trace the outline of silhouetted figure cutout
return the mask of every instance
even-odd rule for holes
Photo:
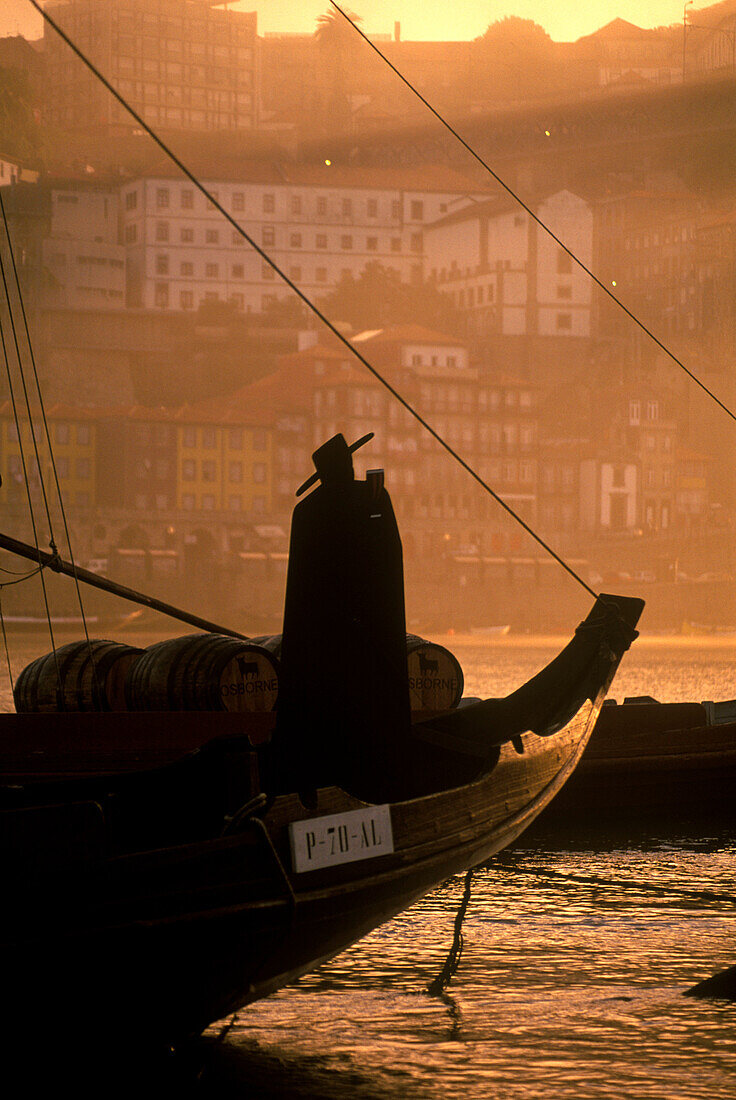
[[[276,741],[278,788],[297,790],[310,802],[315,788],[336,783],[366,801],[380,801],[390,796],[396,784],[402,744],[410,725],[402,549],[390,497],[383,486],[383,471],[370,471],[365,481],[354,480],[352,453],[366,438],[349,447],[342,435],[336,435],[313,454],[316,472],[298,492],[319,481],[321,485],[294,508],[285,604]]]

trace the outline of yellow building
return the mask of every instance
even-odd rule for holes
[[[35,417],[31,423],[27,417],[20,417],[17,425],[12,405],[7,402],[0,405],[0,472],[2,476],[0,502],[5,503],[27,500],[29,490],[33,501],[40,496],[42,480],[51,505],[58,505],[57,478],[64,505],[91,507],[96,504],[96,466],[97,424],[93,410],[58,405],[47,410],[46,417],[51,443],[51,450],[42,416]]]
[[[268,418],[252,411],[240,409],[228,399],[217,399],[186,407],[177,414],[177,472],[176,505],[182,510],[240,512],[267,516],[272,510],[273,484],[273,431]]]

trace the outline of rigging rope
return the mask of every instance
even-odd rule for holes
[[[56,32],[82,62],[199,192],[226,220],[231,226],[275,272],[342,345],[346,347],[376,379],[434,439],[535,541],[551,557],[595,600],[598,596],[594,589],[490,486],[363,355],[339,330],[320,309],[220,203],[217,198],[184,163],[68,36],[37,0],[27,0]]]
[[[432,105],[386,56],[379,48],[353,21],[335,0],[330,0],[331,4],[354,30],[434,116],[499,185],[532,219],[578,266],[660,349],[735,422],[736,414],[663,343],[644,322],[625,305],[621,300],[554,232],[537,214],[495,171],[487,162]]]
[[[23,442],[23,436],[17,404],[2,316],[0,316],[0,342],[7,375],[10,397],[18,440],[19,451],[25,484],[34,544],[36,551],[39,555],[39,573],[45,610],[56,671],[58,697],[61,701],[61,676],[53,630],[48,594],[43,571],[41,567],[39,538]],[[3,267],[2,251],[0,249],[0,267]],[[8,310],[13,310],[8,298]]]
[[[4,616],[2,606],[2,591],[0,586],[0,625],[2,632],[3,641],[11,692],[14,692],[14,681],[12,671],[10,653],[8,643]]]
[[[2,219],[14,280],[15,290],[21,313],[27,347],[33,375],[52,472],[75,584],[77,599],[94,678],[97,679],[97,669],[88,629],[80,583],[78,578],[76,565],[51,436],[25,307],[5,205],[0,187],[0,215]],[[10,293],[8,288],[3,263],[2,268],[2,278],[9,309],[20,373],[24,388],[30,424],[50,531],[50,547],[54,555],[58,557],[58,550],[54,539],[52,522],[45,484],[38,455],[38,448],[25,381],[25,377],[10,300]]]

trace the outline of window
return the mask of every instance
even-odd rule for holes
[[[182,209],[193,209],[194,203],[194,193],[192,189],[186,188],[181,190],[180,203]]]
[[[192,291],[185,290],[180,292],[180,308],[183,310],[191,310],[194,306],[194,295]]]
[[[341,235],[341,248],[344,250],[348,250],[352,249],[353,245],[353,239],[352,235]]]
[[[253,482],[257,484],[262,484],[266,481],[267,473],[267,468],[265,463],[255,463],[253,466]]]
[[[300,281],[302,277],[302,268],[299,266],[292,266],[289,271],[289,275],[292,280],[296,282]]]
[[[378,213],[378,203],[376,199],[369,199],[367,202],[367,215],[372,218],[377,217]]]
[[[196,446],[197,438],[197,429],[191,426],[188,426],[183,429],[183,447],[192,448]]]
[[[229,467],[229,481],[233,483],[241,483],[243,479],[243,467],[242,462],[237,461],[235,462],[230,462]]]
[[[327,249],[327,238],[326,234],[316,234],[316,249]]]
[[[154,291],[154,301],[157,308],[167,308],[169,304],[169,288],[168,283],[156,283]]]
[[[214,428],[202,428],[202,443],[204,448],[213,449],[216,444],[216,434]]]
[[[155,240],[158,242],[169,242],[169,223],[165,221],[156,222],[155,235]]]
[[[244,276],[244,264],[234,264],[232,267],[232,277],[242,279]]]
[[[290,246],[293,248],[302,248],[302,233],[292,233],[290,237]]]
[[[166,254],[160,254],[156,256],[156,275],[169,275],[169,256]]]
[[[189,276],[191,277],[194,273],[194,264],[189,261],[183,261],[180,265],[180,275],[185,276]]]
[[[212,229],[208,229],[205,233],[205,240],[207,244],[219,244],[219,230]]]
[[[402,243],[401,238],[391,238],[391,252],[400,252],[402,247]]]
[[[342,212],[343,216],[350,216],[352,213],[352,200],[349,198],[343,198],[342,203]]]
[[[398,200],[393,200],[391,206],[391,215],[393,219],[399,219],[401,215],[401,202]]]
[[[421,201],[415,200],[411,202],[411,219],[415,221],[419,221],[423,220],[424,214],[424,203]]]
[[[202,462],[202,477],[205,482],[214,482],[216,479],[216,463],[212,460],[206,460]]]
[[[215,278],[219,277],[219,264],[215,263],[207,263],[205,266],[205,271],[206,277]]]
[[[316,270],[315,276],[317,282],[327,282],[327,269],[323,267],[318,267]]]
[[[572,258],[568,253],[560,249],[557,254],[557,259],[556,268],[558,274],[570,274],[572,271]]]
[[[194,495],[189,493],[182,494],[182,507],[186,510],[193,510],[195,506],[195,500]]]
[[[137,231],[138,227],[134,224],[125,226],[124,239],[126,244],[136,243],[138,234]]]
[[[192,243],[194,240],[194,231],[192,227],[185,227],[180,230],[180,241],[183,243]]]
[[[327,198],[322,196],[317,198],[317,215],[323,216],[327,214]]]
[[[275,279],[275,272],[273,268],[268,264],[264,264],[262,267],[262,279],[266,281],[270,281]]]
[[[421,233],[411,233],[410,244],[411,250],[415,252],[421,252],[422,248],[423,240]]]
[[[90,430],[89,425],[81,424],[77,426],[76,432],[77,444],[85,446],[90,444]]]
[[[194,480],[196,475],[196,465],[194,460],[190,459],[184,459],[182,466],[182,476],[183,480],[190,481]]]
[[[302,199],[300,195],[295,195],[291,197],[291,212],[294,214],[302,214]]]
[[[253,451],[265,451],[267,447],[267,433],[262,429],[257,429],[253,431]]]
[[[206,510],[214,510],[215,506],[215,498],[213,494],[203,494],[202,499],[202,508]]]
[[[157,209],[167,209],[170,204],[170,194],[168,188],[157,188],[156,193],[156,205]]]
[[[378,238],[374,236],[372,237],[368,237],[366,243],[367,250],[372,251],[377,250],[378,246]]]
[[[131,191],[126,194],[125,206],[127,210],[132,210],[137,208],[138,196],[137,191]]]
[[[273,213],[275,210],[275,195],[272,193],[267,193],[263,195],[262,208],[264,213]]]
[[[655,420],[659,419],[659,402],[655,400],[647,401],[647,420]]]
[[[233,450],[240,450],[243,446],[243,431],[239,428],[234,428],[229,430],[228,441],[229,448]]]
[[[558,331],[572,331],[572,315],[568,313],[558,313],[556,319],[556,327]]]
[[[637,400],[633,400],[629,402],[629,420],[631,424],[635,425],[640,423],[641,413],[641,403]]]
[[[263,226],[262,233],[262,244],[265,246],[271,246],[275,245],[275,226]]]
[[[572,286],[568,285],[557,285],[557,297],[560,299],[572,299]]]
[[[245,196],[243,192],[234,192],[232,198],[232,207],[234,212],[243,212],[245,209]]]

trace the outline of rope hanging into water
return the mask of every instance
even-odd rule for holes
[[[428,986],[426,992],[434,996],[442,996],[456,972],[461,958],[464,946],[464,939],[462,933],[462,926],[470,899],[472,880],[475,868],[471,868],[466,873],[462,897],[455,917],[454,926],[453,941],[445,963],[439,973]]]
[[[353,21],[335,0],[329,1],[343,18],[444,127],[482,167],[494,180],[576,264],[654,343],[676,365],[732,419],[736,422],[736,414],[663,343],[644,322],[625,305],[621,300],[554,232],[537,214],[495,171],[486,161],[437,110],[388,58],[380,49]]]
[[[97,677],[96,662],[90,639],[81,588],[77,572],[76,565],[50,430],[33,347],[6,210],[0,187],[0,210],[13,276],[16,295],[19,304],[27,348],[52,471],[61,518],[73,573],[77,600],[95,681]],[[23,384],[31,431],[50,533],[50,547],[54,556],[59,556],[54,537],[52,519],[39,457],[36,436],[26,384],[24,370],[7,281],[3,263],[2,268],[2,279],[9,310],[20,374]]]
[[[225,219],[231,226],[277,274],[281,279],[338,340],[435,440],[496,502],[551,557],[595,600],[598,596],[597,592],[483,479],[338,329],[321,310],[221,204],[216,197],[184,163],[68,36],[37,0],[28,1],[90,71],[200,193]]]

